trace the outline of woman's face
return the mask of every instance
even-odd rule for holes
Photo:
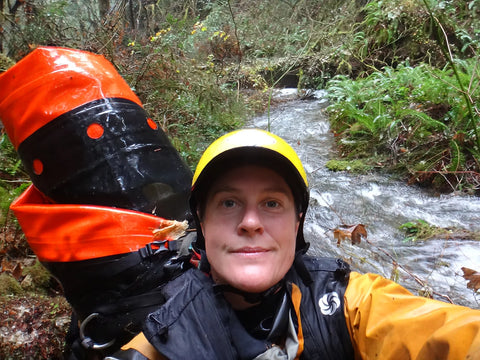
[[[201,223],[207,256],[211,267],[211,275],[217,284],[228,284],[245,292],[261,292],[267,290],[282,279],[293,264],[299,220],[291,190],[282,177],[272,170],[257,166],[242,166],[228,172],[217,180],[209,190]]]

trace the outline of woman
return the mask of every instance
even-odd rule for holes
[[[117,358],[225,359],[480,359],[480,311],[415,296],[399,285],[377,275],[351,272],[348,265],[341,260],[312,258],[305,254],[308,248],[303,236],[303,224],[308,205],[308,181],[300,160],[291,147],[282,139],[266,131],[248,128],[230,133],[217,140],[205,151],[194,174],[190,204],[197,222],[197,239],[194,245],[194,260],[198,260],[198,267],[188,271],[165,287],[167,303],[148,316],[144,326],[144,333],[125,346]]]

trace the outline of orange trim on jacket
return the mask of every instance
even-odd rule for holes
[[[142,332],[135,337],[128,343],[121,347],[122,351],[130,350],[134,350],[138,352],[148,359],[151,360],[168,360],[155,349],[148,341]],[[116,359],[115,355],[111,358]]]
[[[372,274],[361,275],[352,271],[345,295],[345,313],[349,329],[356,354],[356,359],[448,359],[452,360],[469,359],[480,359],[480,310],[475,310],[413,295],[403,287],[378,275]]]
[[[295,313],[298,320],[298,335],[297,333],[298,341],[298,348],[297,353],[295,359],[299,359],[304,349],[304,343],[303,330],[301,322],[301,316],[300,312],[301,300],[302,296],[301,291],[296,284],[292,283],[292,301]]]
[[[18,220],[26,236],[28,243],[41,262],[64,262],[77,261],[126,253],[138,250],[154,240],[152,230],[171,224],[171,221],[136,211],[100,206],[60,204],[52,204],[32,185],[17,199],[11,204],[11,208]]]

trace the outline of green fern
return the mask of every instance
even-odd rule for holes
[[[447,170],[450,171],[458,171],[463,168],[465,168],[465,156],[456,140],[452,140],[450,143],[451,162],[450,163]]]

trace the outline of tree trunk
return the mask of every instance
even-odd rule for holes
[[[14,4],[10,9],[10,11],[9,11],[11,15],[15,15],[16,12],[19,7],[24,4],[25,1],[17,0],[16,0]]]
[[[129,12],[130,22],[132,29],[134,29],[136,28],[135,24],[134,13],[133,2],[132,0],[128,0],[129,6]]]
[[[100,19],[104,19],[104,18],[108,13],[110,9],[110,1],[108,0],[99,0],[99,11]]]
[[[1,15],[0,16],[0,53],[3,53],[3,40],[5,32],[4,25],[5,21],[4,16],[4,0],[0,0],[0,14],[3,14]]]

